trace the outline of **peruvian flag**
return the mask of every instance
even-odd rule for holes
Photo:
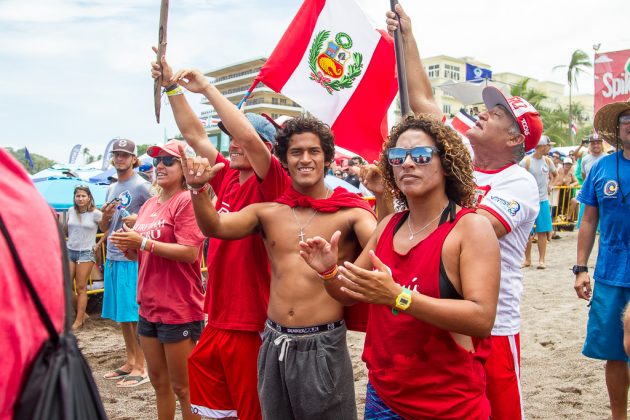
[[[460,110],[456,116],[451,120],[450,124],[452,128],[465,137],[467,131],[471,128],[475,126],[476,122],[470,115]]]
[[[387,135],[387,111],[397,91],[396,66],[393,39],[384,31],[376,30],[360,8],[353,0],[305,0],[300,9],[253,84],[261,81],[270,88],[291,98],[319,119],[330,125],[335,135],[336,144],[352,151],[370,161],[378,158],[384,139]]]

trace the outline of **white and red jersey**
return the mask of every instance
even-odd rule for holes
[[[539,201],[537,185],[532,175],[526,170],[515,164],[511,164],[500,169],[488,171],[475,168],[474,174],[477,187],[476,202],[478,208],[488,211],[498,219],[507,230],[507,234],[499,239],[501,258],[501,276],[499,298],[495,323],[491,334],[500,336],[517,334],[520,330],[520,304],[523,288],[522,280],[523,276],[520,267],[524,257],[524,251],[531,231],[539,211]]]

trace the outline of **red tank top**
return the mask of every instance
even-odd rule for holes
[[[381,399],[392,409],[404,418],[421,419],[489,419],[490,407],[485,395],[486,379],[483,365],[490,352],[490,338],[472,339],[476,351],[471,353],[456,343],[449,332],[402,313],[393,315],[390,307],[383,305],[370,305],[369,319],[363,357],[369,371],[369,379]],[[424,295],[440,298],[439,277],[439,267],[442,248],[446,237],[463,215],[473,212],[469,209],[461,209],[454,220],[441,224],[435,231],[404,255],[397,253],[393,248],[394,227],[406,213],[395,214],[383,231],[376,248],[376,255],[392,270],[394,281]]]

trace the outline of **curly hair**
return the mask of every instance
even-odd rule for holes
[[[334,136],[329,126],[318,119],[310,116],[302,115],[286,121],[280,130],[278,130],[276,137],[276,144],[274,148],[274,153],[279,160],[286,165],[287,161],[287,154],[292,136],[296,134],[309,133],[313,133],[320,139],[320,143],[324,154],[324,158],[327,165],[334,160],[335,151]]]
[[[475,184],[473,176],[473,168],[470,155],[458,134],[452,129],[434,117],[428,114],[408,115],[392,128],[388,139],[384,142],[378,165],[384,178],[387,189],[393,192],[393,196],[407,205],[407,200],[396,184],[392,166],[388,162],[387,155],[389,149],[395,147],[400,136],[407,130],[419,130],[430,136],[436,144],[446,180],[445,184],[446,194],[450,200],[464,207],[474,207]]]

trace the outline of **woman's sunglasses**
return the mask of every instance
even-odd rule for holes
[[[172,166],[175,162],[175,161],[179,161],[180,159],[174,156],[160,156],[158,157],[153,158],[153,165],[157,167],[160,163],[163,163],[165,167],[166,166],[168,167]]]
[[[425,165],[430,163],[432,158],[433,153],[438,153],[438,148],[431,146],[424,146],[422,147],[415,147],[410,149],[397,147],[391,148],[388,151],[388,162],[393,166],[401,166],[409,155],[413,162],[418,165]]]

